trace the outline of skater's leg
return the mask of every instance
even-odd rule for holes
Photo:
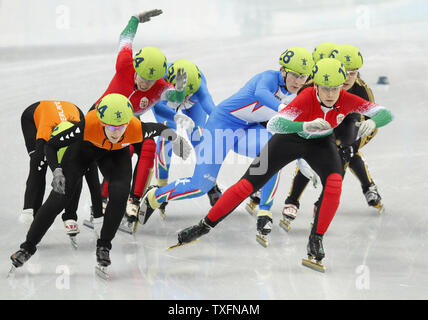
[[[222,197],[218,200],[214,207],[210,210],[206,218],[207,224],[213,227],[230,213],[255,190],[259,189],[265,184],[283,167],[300,156],[301,150],[299,143],[301,138],[291,135],[280,135],[278,134],[273,136],[252,163],[247,171],[239,181],[223,193]]]
[[[34,112],[40,103],[37,102],[25,109],[21,116],[21,126],[26,148],[30,158],[30,168],[26,184],[26,188],[24,196],[24,209],[33,209],[33,213],[37,212],[41,205],[42,204],[45,190],[45,179],[47,168],[44,152],[44,140],[40,139],[36,141],[37,131],[34,119]]]
[[[99,178],[98,168],[95,161],[90,166],[85,173],[85,179],[87,183],[91,198],[93,218],[98,218],[103,216],[102,205],[101,188]]]
[[[44,196],[46,184],[46,178],[47,164],[43,148],[44,144],[38,143],[36,148],[30,156],[30,168],[26,184],[26,187],[24,199],[24,209],[33,209],[35,214],[42,204]]]
[[[302,174],[298,167],[296,169],[295,175],[293,178],[292,183],[289,194],[286,200],[285,199],[285,204],[292,204],[296,206],[298,209],[300,206],[300,198],[308,184],[310,180],[305,176]]]
[[[373,181],[371,177],[367,166],[360,152],[357,152],[351,159],[349,163],[349,167],[354,175],[355,175],[360,182],[362,187],[363,193],[367,191],[369,187],[373,184]]]
[[[78,206],[82,189],[82,179],[79,179],[76,183],[75,188],[71,197],[71,201],[65,206],[64,212],[61,217],[63,221],[70,220],[78,221],[76,220],[78,219],[77,212]]]
[[[120,150],[112,151],[101,159],[98,163],[100,170],[109,182],[109,199],[104,216],[104,220],[100,236],[97,242],[97,247],[105,247],[111,250],[111,242],[115,235],[125,212],[126,205],[129,193],[129,188],[132,175],[132,166],[129,149],[125,148]]]
[[[315,172],[317,173],[321,180],[323,187],[320,206],[317,209],[315,216],[313,228],[313,232],[319,235],[324,235],[333,219],[339,205],[341,192],[343,171],[342,163],[335,144],[332,138],[329,139],[325,138],[322,143],[312,147],[308,153],[304,158]]]
[[[203,132],[203,137],[201,142],[195,150],[196,156],[196,166],[192,177],[179,179],[171,183],[164,187],[159,188],[154,191],[151,201],[155,200],[154,206],[166,201],[175,200],[188,199],[201,196],[213,188],[219,171],[224,160],[230,150],[234,148],[235,140],[235,133],[236,125],[227,123],[214,117],[209,119],[206,127]]]
[[[265,210],[269,211],[273,204],[273,202],[280,179],[280,170],[279,172],[273,175],[268,181],[261,189],[261,195],[259,209],[261,210]]]
[[[141,148],[137,152],[139,155],[139,159],[136,165],[134,174],[134,178],[130,194],[135,197],[141,198],[149,184],[150,184],[149,177],[151,177],[151,171],[153,168],[156,149],[156,144],[153,139],[146,139],[140,144]]]
[[[20,248],[24,249],[33,254],[36,250],[36,246],[41,240],[47,231],[53,223],[57,215],[63,210],[66,200],[65,196],[55,192],[51,191],[50,195],[38,211],[28,231],[25,242],[21,244]]]
[[[167,183],[169,175],[169,170],[171,161],[172,153],[172,147],[171,142],[160,137],[159,136],[156,147],[156,152],[155,163],[156,161],[155,172],[157,181],[157,185],[161,186],[165,186]]]
[[[41,240],[54,221],[56,217],[71,201],[73,195],[78,185],[82,178],[83,173],[83,169],[80,163],[66,163],[65,166],[63,160],[63,171],[65,178],[65,194],[60,194],[52,190],[49,196],[40,208],[35,216],[35,218],[27,234],[26,240],[20,247],[31,253],[35,253],[36,246]],[[72,148],[75,146],[69,146],[68,154],[76,152],[79,148]]]

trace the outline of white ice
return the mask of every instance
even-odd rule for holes
[[[427,111],[428,65],[426,57],[428,42],[427,2],[422,0],[370,1],[316,1],[238,0],[196,1],[70,1],[24,1],[0,0],[0,96],[1,102],[0,133],[1,148],[0,299],[428,299],[427,247],[428,227],[427,205],[428,169]],[[212,96],[217,104],[234,93],[257,72],[278,68],[278,57],[289,46],[303,46],[311,50],[321,42],[350,43],[359,47],[365,59],[361,76],[372,88],[377,102],[391,109],[396,119],[389,125],[380,129],[378,134],[362,151],[387,210],[381,215],[374,209],[367,206],[358,181],[349,171],[345,177],[340,207],[325,237],[326,273],[322,274],[301,266],[301,259],[305,257],[313,204],[321,190],[308,188],[301,198],[301,210],[288,234],[278,227],[283,202],[288,192],[295,167],[291,164],[283,169],[275,203],[273,207],[274,223],[269,248],[263,248],[255,241],[256,221],[246,213],[243,205],[197,243],[169,251],[167,247],[176,243],[177,231],[198,222],[210,210],[207,196],[168,204],[165,221],[157,213],[133,236],[119,232],[113,242],[111,281],[101,281],[95,275],[95,235],[81,224],[89,215],[90,200],[85,184],[78,212],[81,232],[78,236],[79,248],[73,251],[65,233],[61,218],[57,219],[38,247],[38,252],[11,278],[5,279],[11,265],[9,257],[25,239],[26,228],[18,222],[29,164],[20,127],[20,114],[29,105],[39,100],[56,99],[72,101],[86,111],[104,91],[113,75],[118,36],[133,13],[159,7],[164,14],[139,27],[134,43],[134,49],[149,45],[161,47],[169,61],[184,58],[195,62],[206,75]],[[226,188],[236,182],[246,170],[249,160],[231,154],[219,175],[219,184]],[[170,179],[192,175],[193,166],[174,158]],[[377,85],[378,76],[387,76],[391,85]],[[47,179],[49,193],[51,177],[49,172]]]

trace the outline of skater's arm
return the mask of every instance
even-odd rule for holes
[[[152,111],[155,115],[155,117],[161,117],[165,119],[170,119],[170,121],[173,121],[173,119],[176,113],[173,109],[167,106],[165,101],[161,101],[157,103],[156,103],[152,109]]]
[[[143,138],[146,139],[151,139],[158,136],[167,137],[169,137],[168,140],[175,140],[175,139],[177,135],[174,130],[165,125],[161,123],[142,122]]]
[[[45,154],[48,166],[53,171],[57,168],[61,167],[60,166],[57,155],[58,151],[54,146],[47,144],[45,144],[44,149]]]
[[[209,115],[211,114],[215,107],[215,104],[211,95],[208,90],[207,83],[205,78],[202,74],[202,78],[200,87],[196,93],[195,94],[197,97],[204,111]]]
[[[305,122],[299,122],[291,120],[286,118],[282,115],[278,114],[273,117],[268,121],[267,126],[267,130],[272,133],[275,134],[277,133],[282,134],[297,133],[303,131],[303,123]]]
[[[264,73],[261,77],[261,79],[257,82],[254,94],[255,98],[259,101],[259,103],[264,105],[269,108],[277,112],[279,111],[279,106],[281,105],[281,101],[276,98],[274,94],[277,88],[277,78],[273,75],[269,73]]]
[[[347,94],[347,99],[346,103],[351,105],[351,112],[355,112],[360,113],[371,118],[371,120],[375,123],[377,128],[384,126],[393,120],[393,115],[390,110],[384,107],[372,102],[370,102],[352,94]],[[370,121],[369,119],[365,121]]]
[[[126,65],[126,63],[133,60],[132,51],[132,46],[134,38],[138,28],[138,23],[143,23],[149,21],[151,17],[156,16],[162,13],[162,10],[155,9],[137,14],[131,17],[127,25],[120,35],[119,40],[119,52],[116,63],[116,71],[120,70],[122,66]]]

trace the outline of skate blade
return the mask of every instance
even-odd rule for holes
[[[178,247],[190,244],[196,242],[200,240],[200,238],[197,239],[187,243],[178,243],[174,245],[167,248],[167,250],[173,249]]]
[[[164,219],[166,218],[165,210],[160,209],[159,212],[163,220]]]
[[[17,267],[16,268],[13,264],[11,267],[11,268],[8,273],[6,277],[7,278],[12,278],[16,275],[15,274]]]
[[[268,248],[269,242],[266,236],[265,236],[258,234],[256,236],[256,241],[261,245],[266,248],[267,246]]]
[[[381,203],[378,204],[374,206],[373,207],[377,209],[379,214],[380,214],[384,213],[385,209],[384,205]]]
[[[94,225],[92,221],[84,219],[86,220],[83,221],[83,225],[91,229],[94,229]]]
[[[73,249],[77,249],[78,248],[78,244],[77,241],[76,236],[69,236],[70,238],[71,244]]]
[[[308,259],[302,259],[302,265],[319,272],[325,273],[326,269],[324,265],[320,262],[322,261],[313,261],[313,259],[312,257],[308,257]]]
[[[289,231],[291,227],[291,223],[285,219],[281,219],[279,223],[279,226],[284,230],[287,232]]]
[[[95,272],[97,276],[104,280],[110,280],[110,276],[107,271],[107,268],[109,267],[105,267],[98,265],[96,266],[95,267]]]
[[[252,216],[256,216],[256,208],[257,204],[252,201],[251,201],[247,203],[246,204],[245,208],[248,213]]]
[[[119,226],[119,230],[121,231],[132,235],[133,234],[136,232],[138,223],[137,222],[133,223],[130,223],[126,221]]]

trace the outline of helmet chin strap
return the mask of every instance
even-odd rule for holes
[[[284,85],[280,85],[279,87],[284,88],[288,93],[289,91],[286,85],[286,80],[288,73],[289,72],[285,71],[285,76],[283,77]]]

